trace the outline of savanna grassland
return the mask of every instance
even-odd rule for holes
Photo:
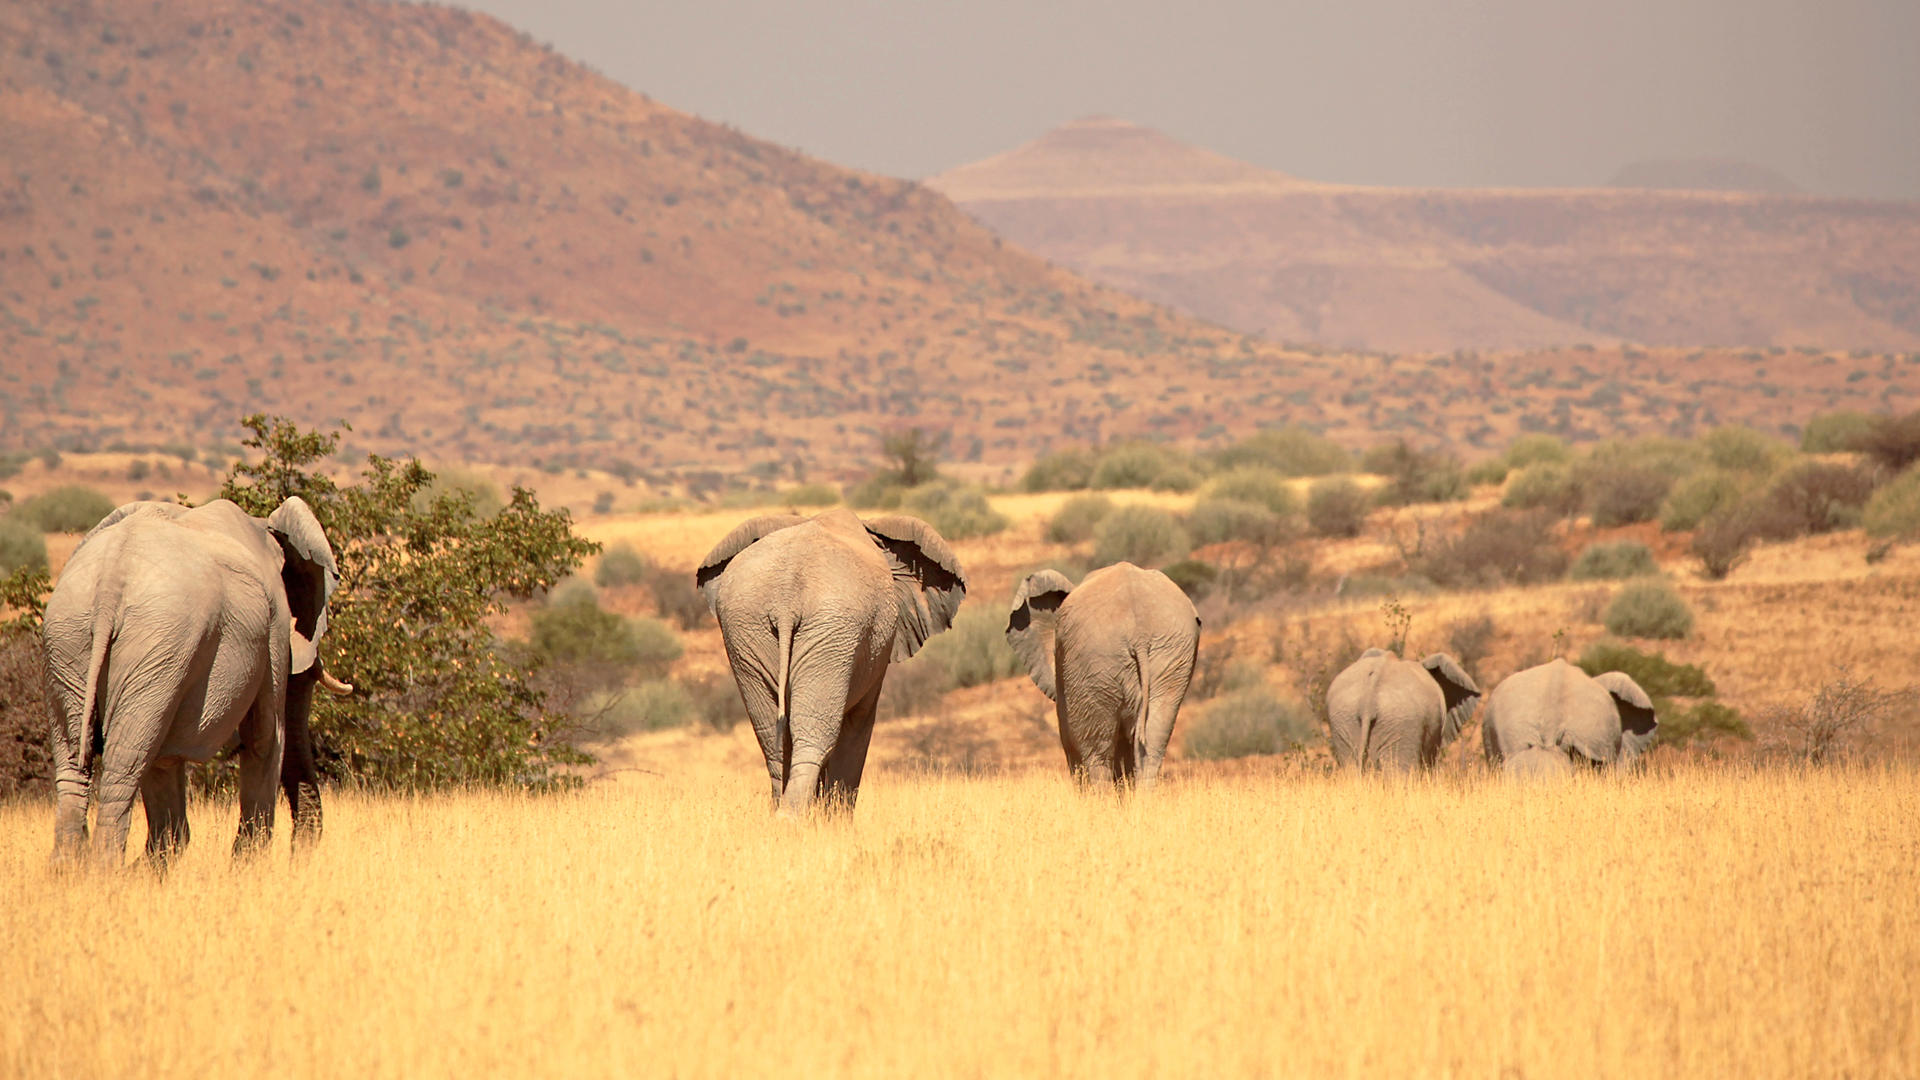
[[[675,781],[536,799],[484,794],[332,800],[324,843],[291,860],[284,845],[240,869],[228,862],[232,804],[195,805],[196,843],[163,882],[139,868],[109,879],[56,879],[45,866],[50,814],[37,804],[0,807],[0,890],[7,945],[0,958],[0,1071],[19,1076],[737,1075],[787,1070],[844,1075],[1904,1076],[1920,1067],[1920,843],[1912,824],[1920,777],[1904,767],[1801,772],[1708,768],[1543,789],[1454,776],[1408,784],[1270,774],[1180,782],[1132,803],[1076,794],[1059,774],[965,779],[888,772],[872,777],[854,820],[776,827],[758,786]]]

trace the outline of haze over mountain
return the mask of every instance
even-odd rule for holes
[[[1616,187],[1677,190],[1762,192],[1778,194],[1801,194],[1803,189],[1782,174],[1752,162],[1722,158],[1671,158],[1636,161],[1624,166],[1608,180],[1607,187]]]
[[[1674,345],[1803,345],[1879,349],[1920,348],[1920,202],[1880,202],[1718,191],[1393,189],[1315,183],[1226,159],[1152,130],[1101,116],[1067,124],[1013,150],[939,174],[926,181],[1009,240],[1103,282],[1240,330],[1278,340],[1383,350],[1528,347],[1621,341]]]

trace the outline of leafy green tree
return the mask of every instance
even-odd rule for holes
[[[370,455],[359,483],[344,488],[313,467],[336,451],[340,435],[303,431],[289,420],[253,415],[242,422],[253,434],[243,443],[258,459],[234,463],[220,494],[261,517],[291,495],[307,500],[332,543],[341,574],[322,648],[327,665],[357,687],[350,697],[315,696],[312,721],[317,757],[327,778],[380,788],[421,789],[470,784],[548,789],[578,782],[558,769],[592,760],[566,741],[575,721],[564,710],[552,709],[532,679],[537,662],[497,648],[487,619],[571,574],[599,546],[574,535],[567,510],[542,511],[533,493],[517,486],[497,515],[477,514],[471,491],[451,488],[418,508],[413,499],[435,479],[420,463]]]

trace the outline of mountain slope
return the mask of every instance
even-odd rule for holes
[[[1622,340],[1673,345],[1801,345],[1885,349],[1920,348],[1920,203],[1882,203],[1751,193],[1650,191],[1455,191],[1358,188],[1309,183],[1220,159],[1147,129],[1105,119],[1065,125],[1018,149],[927,180],[1011,241],[1103,281],[1249,333],[1351,348],[1405,350],[1532,347]],[[1152,172],[1153,184],[1115,184],[1106,178]]]

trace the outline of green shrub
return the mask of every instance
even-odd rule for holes
[[[1580,470],[1588,476],[1628,468],[1645,468],[1661,473],[1670,479],[1677,480],[1708,464],[1706,448],[1696,442],[1664,437],[1645,437],[1630,440],[1622,439],[1606,440],[1594,445],[1578,463]]]
[[[1478,462],[1468,468],[1466,474],[1467,482],[1474,487],[1504,484],[1511,470],[1505,461],[1495,458]]]
[[[1808,453],[1838,453],[1858,450],[1873,430],[1876,419],[1873,415],[1856,411],[1838,411],[1812,416],[1802,433],[1801,449]]]
[[[1466,478],[1458,459],[1442,451],[1417,450],[1404,440],[1369,449],[1362,462],[1367,472],[1385,477],[1387,482],[1376,494],[1376,503],[1387,506],[1401,506],[1417,503],[1451,501],[1465,498],[1470,493]]]
[[[602,726],[607,734],[615,736],[684,726],[693,718],[696,708],[693,698],[679,681],[668,679],[654,679],[601,695],[598,702]]]
[[[1315,481],[1309,490],[1306,510],[1308,523],[1313,532],[1324,537],[1357,537],[1363,529],[1371,503],[1369,496],[1356,482],[1346,477],[1332,477]]]
[[[1616,580],[1655,575],[1660,571],[1652,550],[1646,545],[1636,541],[1619,541],[1590,544],[1581,554],[1570,568],[1568,576],[1575,581],[1602,580]]]
[[[1628,675],[1651,697],[1710,697],[1717,692],[1715,685],[1702,668],[1695,665],[1674,663],[1660,653],[1643,651],[1619,642],[1603,641],[1589,646],[1582,654],[1577,665],[1590,676],[1617,670]]]
[[[1864,509],[1862,524],[1870,535],[1882,538],[1912,539],[1920,536],[1920,468],[1910,468],[1875,492]]]
[[[1149,443],[1128,443],[1109,449],[1101,456],[1090,479],[1090,487],[1097,489],[1146,489],[1155,487],[1165,474],[1183,470],[1190,474],[1194,471],[1185,456],[1169,448]]]
[[[1293,751],[1312,744],[1319,738],[1319,727],[1308,708],[1282,699],[1263,684],[1223,694],[1206,703],[1186,726],[1183,741],[1185,757],[1203,760],[1220,760]]]
[[[981,488],[944,481],[936,481],[906,490],[900,500],[900,510],[929,522],[943,538],[952,541],[996,534],[1007,528],[1009,520],[993,509]]]
[[[1604,624],[1609,633],[1624,637],[1664,639],[1678,639],[1686,637],[1692,629],[1693,616],[1685,602],[1666,583],[1658,581],[1644,581],[1628,585],[1614,599],[1605,612]]]
[[[1067,500],[1047,523],[1046,537],[1051,543],[1078,544],[1091,539],[1098,524],[1114,510],[1114,504],[1107,496],[1096,494],[1076,495]]]
[[[1659,518],[1662,529],[1669,532],[1690,530],[1698,527],[1711,516],[1728,510],[1739,503],[1747,489],[1747,484],[1736,474],[1717,468],[1708,468],[1697,471],[1673,485],[1662,505]]]
[[[1201,500],[1216,499],[1256,504],[1264,507],[1276,516],[1285,517],[1299,513],[1299,505],[1286,478],[1276,472],[1264,468],[1242,466],[1217,476],[1206,484],[1201,493]]]
[[[1490,587],[1505,584],[1528,585],[1560,579],[1567,571],[1568,559],[1554,535],[1555,516],[1540,510],[1523,512],[1499,510],[1471,519],[1460,534],[1440,539],[1411,562],[1416,573],[1441,586],[1452,588]]]
[[[107,496],[96,490],[82,486],[68,485],[25,499],[9,516],[47,533],[84,533],[115,509],[115,505]]]
[[[847,505],[857,509],[874,509],[895,510],[899,508],[906,489],[898,482],[897,475],[887,472],[881,472],[868,477],[848,490],[845,496]]]
[[[1191,548],[1189,537],[1170,513],[1151,506],[1129,505],[1120,507],[1103,519],[1095,529],[1092,563],[1095,568],[1125,561],[1148,568],[1184,557]]]
[[[964,688],[984,684],[1023,673],[1025,669],[1006,642],[1006,618],[1003,605],[995,607],[985,605],[963,609],[948,630],[929,639],[915,660],[925,658],[927,665],[945,672],[947,686]]]
[[[1686,709],[1672,709],[1658,713],[1659,725],[1656,733],[1661,744],[1676,745],[1696,740],[1706,740],[1722,734],[1747,741],[1754,737],[1751,729],[1736,710],[1718,701],[1705,700],[1695,702]]]
[[[602,609],[591,586],[575,580],[554,591],[547,605],[533,613],[530,619],[530,644],[535,654],[547,662],[578,668],[607,681],[620,681],[627,672],[658,678],[682,653],[682,645],[672,630],[659,620],[648,618],[629,619]]]
[[[1162,572],[1186,593],[1190,599],[1197,601],[1209,593],[1218,579],[1219,571],[1213,565],[1197,559],[1187,558],[1172,563],[1162,568]]]
[[[1561,463],[1545,462],[1524,467],[1509,480],[1502,497],[1502,507],[1518,510],[1541,510],[1564,516],[1572,516],[1584,502],[1585,496],[1570,466]]]
[[[1036,461],[1024,474],[1021,485],[1024,491],[1033,492],[1083,490],[1090,486],[1097,461],[1096,456],[1088,451],[1076,449],[1052,453]]]
[[[1201,486],[1203,479],[1199,472],[1185,465],[1174,465],[1162,471],[1152,484],[1152,489],[1156,491],[1178,493],[1189,493]]]
[[[1642,465],[1624,465],[1619,467],[1598,469],[1584,482],[1585,506],[1595,527],[1606,528],[1652,520],[1657,516],[1674,482],[1673,478],[1655,467]]]
[[[1263,430],[1217,453],[1214,459],[1217,465],[1226,468],[1253,466],[1268,469],[1287,476],[1320,476],[1352,470],[1354,463],[1353,456],[1336,443],[1306,428],[1291,425],[1283,428]]]
[[[1714,429],[1701,438],[1708,460],[1713,467],[1736,472],[1763,475],[1771,474],[1792,456],[1792,449],[1787,443],[1746,426],[1730,425]]]
[[[44,534],[15,515],[0,517],[0,575],[9,574],[20,568],[48,567],[48,555]]]
[[[464,496],[470,500],[468,507],[475,516],[483,519],[495,517],[505,505],[498,487],[484,474],[472,470],[453,468],[440,470],[425,488],[415,492],[412,498],[412,507],[415,513],[426,513],[435,500],[444,496]]]
[[[1552,435],[1541,433],[1520,435],[1510,443],[1503,457],[1506,464],[1513,469],[1521,469],[1544,464],[1570,464],[1573,456],[1564,440]]]
[[[632,586],[644,583],[653,572],[652,564],[628,543],[622,542],[606,549],[599,558],[594,573],[594,583],[603,588]]]
[[[1259,545],[1271,545],[1283,541],[1289,533],[1286,521],[1267,507],[1258,503],[1225,498],[1207,498],[1195,505],[1186,517],[1186,529],[1193,541],[1201,546],[1227,542],[1244,542]]]
[[[832,506],[838,504],[842,498],[840,490],[834,485],[826,483],[810,483],[795,486],[783,492],[779,501],[785,506],[814,508]]]

